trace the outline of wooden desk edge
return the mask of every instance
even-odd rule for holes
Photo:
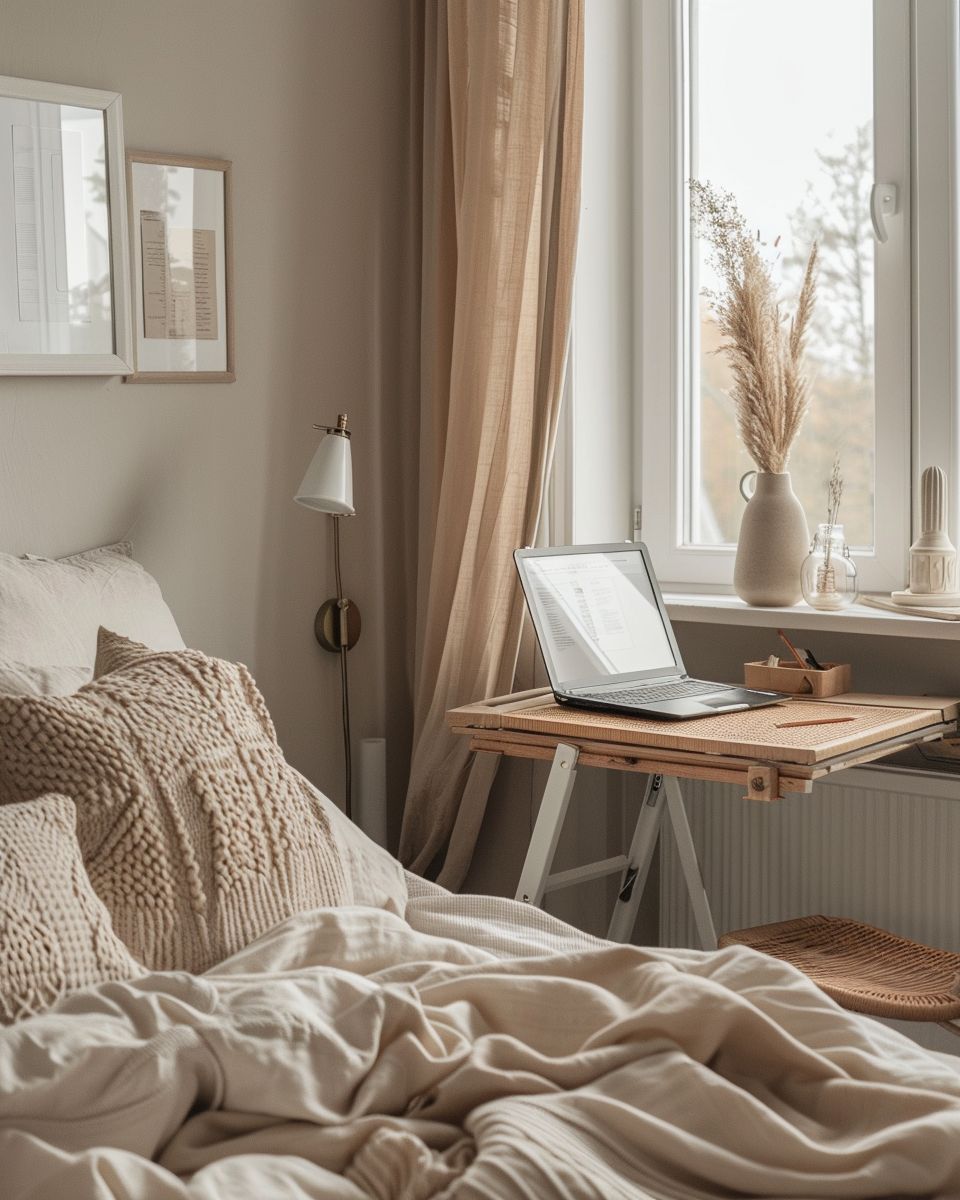
[[[960,699],[942,696],[903,696],[849,692],[823,699],[833,703],[908,709],[917,709],[940,713],[943,721],[954,721],[960,718]],[[803,700],[812,700],[812,697],[794,697]]]
[[[501,715],[539,706],[553,701],[552,689],[546,688],[538,688],[476,702],[447,711],[445,715],[447,723],[457,732],[472,728],[500,729]]]
[[[580,765],[642,773],[667,773],[680,778],[727,783],[746,783],[758,769],[776,772],[777,793],[810,793],[815,781],[843,769],[876,761],[907,746],[940,739],[944,734],[957,731],[957,721],[933,723],[813,765],[801,765],[773,760],[740,758],[697,752],[641,747],[585,739],[463,726],[452,728],[453,733],[471,736],[471,750],[505,754],[512,757],[545,760],[553,758],[557,743],[565,742],[578,748]],[[760,799],[775,799],[778,795],[762,795]]]
[[[536,688],[465,705],[449,710],[446,714],[447,723],[458,733],[471,728],[500,729],[500,715],[538,707],[553,700],[551,688]],[[904,696],[851,692],[836,696],[820,698],[800,696],[787,697],[792,701],[803,703],[855,704],[870,707],[917,709],[940,714],[940,719],[945,722],[960,719],[960,699],[940,696]]]
[[[576,746],[579,752],[578,766],[597,767],[646,774],[664,773],[685,779],[736,784],[744,784],[751,770],[745,763],[715,762],[703,762],[704,756],[700,756],[700,762],[666,757],[667,752],[655,752],[651,755],[637,752],[619,754],[611,753],[609,745],[601,751],[574,739],[565,744]],[[473,734],[470,744],[471,750],[505,754],[510,757],[549,761],[554,757],[555,746],[540,741],[528,743],[498,736],[495,731],[483,733],[475,730],[463,730]],[[813,779],[783,773],[780,777],[781,791],[804,793],[812,791]]]

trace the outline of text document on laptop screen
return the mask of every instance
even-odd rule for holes
[[[591,554],[551,555],[527,558],[525,564],[544,639],[543,653],[552,660],[552,675],[558,684],[566,685],[592,679],[674,667],[676,663],[641,553],[626,547],[621,551]]]

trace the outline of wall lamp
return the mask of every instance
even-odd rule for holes
[[[351,443],[346,414],[339,414],[336,427],[313,425],[324,433],[295,497],[296,502],[308,508],[329,514],[334,518],[334,549],[336,596],[324,601],[315,617],[314,630],[317,641],[326,651],[340,654],[345,773],[345,814],[352,819],[352,765],[351,761],[349,697],[346,654],[358,641],[361,629],[360,613],[355,603],[343,595],[340,558],[340,518],[354,515]]]

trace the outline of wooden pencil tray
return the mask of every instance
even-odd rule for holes
[[[782,663],[774,668],[763,662],[749,662],[744,664],[744,680],[748,687],[794,695],[824,698],[842,694],[851,691],[851,664],[826,663],[823,670],[804,668],[795,663]]]

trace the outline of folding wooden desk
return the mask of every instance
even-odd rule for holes
[[[773,706],[679,722],[650,720],[556,705],[548,688],[485,700],[446,713],[452,732],[469,736],[474,751],[524,758],[553,760],[518,886],[517,899],[539,905],[545,893],[610,874],[623,875],[607,936],[614,941],[627,941],[631,936],[665,809],[672,826],[701,944],[706,949],[716,948],[717,936],[678,782],[684,778],[743,784],[746,800],[775,801],[785,793],[810,793],[815,780],[844,768],[873,761],[911,744],[937,739],[956,730],[960,702],[947,698],[875,696],[853,693],[828,700],[790,699]],[[579,765],[648,774],[643,802],[628,853],[552,874],[551,868]]]

